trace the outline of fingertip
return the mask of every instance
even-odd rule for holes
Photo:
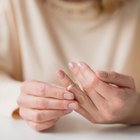
[[[72,70],[75,68],[76,64],[75,62],[69,62],[68,65],[69,69]]]
[[[65,72],[61,69],[60,69],[56,71],[56,74],[59,79],[64,79],[65,75]]]
[[[64,99],[73,100],[74,99],[74,95],[73,94],[69,92],[65,92],[64,95]]]
[[[93,70],[86,62],[80,61],[81,62],[77,62],[79,63],[77,64],[81,70],[86,71],[84,70],[88,70],[90,72],[95,73]]]

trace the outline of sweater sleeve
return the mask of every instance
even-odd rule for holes
[[[20,86],[21,82],[15,78],[15,73],[18,73],[18,71],[16,67],[15,66],[16,61],[14,60],[16,59],[14,54],[15,49],[13,49],[14,44],[13,46],[11,39],[11,34],[10,27],[9,29],[10,24],[7,19],[6,12],[6,4],[7,0],[0,0],[0,115],[3,115],[9,117],[16,118],[18,117],[19,119],[18,110],[18,106],[16,102],[18,95],[19,97],[20,90]],[[13,34],[14,36],[14,33]]]

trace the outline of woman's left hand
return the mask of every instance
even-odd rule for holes
[[[78,103],[81,105],[80,106],[76,111],[81,114],[89,120],[94,123],[105,124],[119,123],[124,124],[139,124],[140,122],[140,106],[139,108],[140,102],[140,94],[137,93],[135,88],[135,84],[133,78],[129,76],[120,74],[115,72],[97,72],[95,73],[88,65],[83,62],[79,62],[81,63],[69,63],[69,67],[71,71],[73,76],[80,82],[82,89],[82,91],[78,86],[74,87],[73,91],[76,96],[76,99],[79,100],[78,97],[79,96],[83,103]],[[63,86],[67,87],[72,81],[62,70],[61,72],[61,76],[63,72],[63,77],[62,79],[62,75],[60,80],[63,85]]]

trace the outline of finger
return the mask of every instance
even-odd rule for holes
[[[56,74],[59,79],[59,80],[63,87],[67,88],[68,86],[74,83],[69,77],[63,70],[58,70],[56,73]]]
[[[20,108],[20,111],[19,112],[21,117],[25,120],[32,121],[37,123],[41,123],[52,120],[59,118],[73,111],[69,110],[36,110],[25,108]]]
[[[83,64],[79,64],[79,65],[73,62],[71,62],[70,64],[69,62],[69,67],[74,77],[76,77],[79,82],[80,82],[82,86],[89,96],[93,99],[95,94],[97,94],[97,93],[94,89],[94,85],[96,83],[96,81],[93,85],[93,80],[94,82],[96,77],[96,79],[97,79],[94,72],[93,72],[89,66],[84,63],[80,62]]]
[[[96,76],[94,72],[93,70],[92,72],[92,70],[89,66],[82,62],[78,64],[73,62],[70,62],[69,64],[69,68],[74,76],[74,78],[75,76],[77,80],[81,83],[82,87],[88,87],[88,84],[93,82],[94,78],[96,78]],[[90,89],[92,87],[90,86],[89,86]]]
[[[107,99],[103,97],[105,95],[99,94],[93,87],[90,91],[90,92],[87,93],[87,94],[94,103],[99,111],[101,111],[104,105],[105,107],[107,104],[108,99],[107,101]]]
[[[32,95],[40,97],[46,97],[50,98],[63,99],[67,99],[71,100],[74,99],[74,95],[71,93],[65,90],[64,88],[60,87],[57,86],[53,84],[54,85],[47,84],[42,82],[32,81],[26,81],[22,84],[21,88],[21,92],[24,93],[31,95]]]
[[[80,82],[87,94],[94,103],[98,109],[99,111],[105,101],[104,94],[102,97],[102,94],[100,94],[95,90],[93,85],[90,83],[93,83],[94,77],[96,78],[94,73],[88,65],[84,64],[83,63],[84,67],[81,71],[80,67],[81,69],[81,63],[80,66],[73,62],[71,62],[70,64],[69,62],[69,67],[74,77],[76,77],[79,82]]]
[[[29,108],[34,109],[43,109],[41,110],[49,109],[47,110],[52,109],[71,109],[73,110],[78,108],[78,103],[75,101],[65,100],[61,100],[50,98],[45,98],[33,96],[25,94],[21,94],[17,101],[18,105],[21,107]]]
[[[61,84],[66,88],[70,85],[74,83],[69,77],[63,70],[59,70],[58,72],[57,70],[57,77],[58,77]],[[82,91],[81,91],[79,86],[77,85],[78,86],[74,87],[71,89],[69,90],[74,94],[75,98],[76,100],[77,98],[77,101],[80,101],[78,102],[82,104],[83,103],[85,99],[84,100],[84,95]]]
[[[70,92],[74,93],[75,97],[79,102],[82,106],[77,109],[76,112],[80,113],[80,114],[92,122],[96,122],[95,121],[93,118],[93,116],[91,117],[90,115],[91,113],[96,114],[94,116],[96,120],[96,117],[98,114],[96,106],[86,97],[88,96],[84,96],[84,93],[79,89],[81,88],[77,86],[71,89],[72,91]],[[64,87],[66,88],[70,85],[74,83],[69,77],[63,70],[59,70],[58,72],[57,70],[57,76],[59,79],[59,80]]]
[[[99,119],[99,113],[96,113],[94,112],[94,115],[91,115],[93,112],[90,112],[90,113],[85,109],[81,106],[80,106],[78,110],[75,111],[80,114],[88,120],[93,123],[95,123],[97,119],[98,117]]]
[[[120,74],[116,72],[112,72],[98,71],[100,72],[96,72],[97,77],[105,82],[117,85],[117,86],[122,87],[128,88],[135,89],[135,85],[134,80],[132,77],[126,75]]]
[[[78,65],[75,63],[72,64],[75,66],[71,67],[70,68],[70,69],[72,73],[78,80],[81,84],[83,88],[92,99],[94,98],[94,95],[97,95],[99,100],[102,101],[103,101],[103,97],[104,98],[107,100],[113,99],[111,98],[114,97],[115,93],[114,92],[115,90],[117,94],[117,88],[114,87],[102,81],[98,78],[97,77],[94,72],[88,65],[83,62],[79,62],[81,63]],[[101,95],[99,97],[97,94],[97,93]]]
[[[58,120],[59,119],[55,120],[57,119],[49,121],[48,121],[44,123],[36,123],[31,121],[27,121],[28,125],[32,128],[37,131],[43,131],[48,129],[55,125]]]
[[[75,95],[75,99],[79,102],[84,109],[88,110],[89,113],[90,111],[90,113],[94,111],[94,113],[98,111],[97,108],[88,96],[82,91],[78,85],[74,87],[69,90]],[[66,87],[70,85],[68,84],[72,84],[73,82],[69,77],[64,71],[61,70],[57,72],[57,74],[62,85]]]

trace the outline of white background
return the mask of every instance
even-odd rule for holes
[[[14,120],[8,118],[0,117],[0,140],[97,140],[140,140],[140,126],[134,126],[128,127],[120,125],[96,125],[92,124],[79,115],[75,113],[72,113],[72,114],[65,117],[58,122],[56,126],[52,128],[47,131],[40,133],[33,130],[23,121],[22,120],[18,121],[12,121]]]

